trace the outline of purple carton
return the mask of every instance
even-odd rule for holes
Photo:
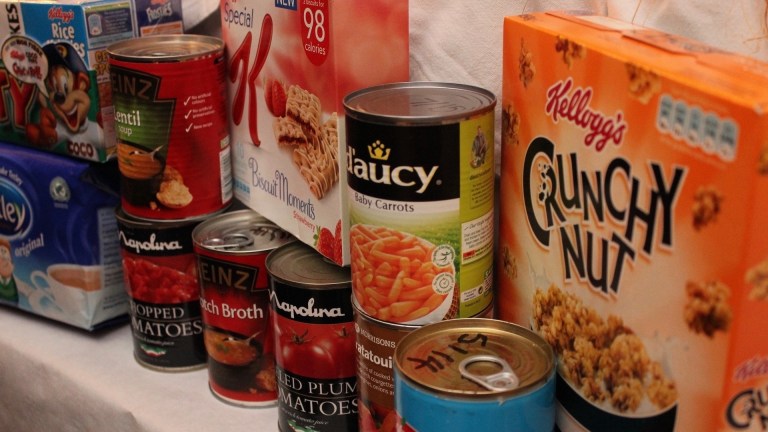
[[[89,330],[120,320],[128,311],[127,293],[124,288],[115,209],[119,203],[115,163],[94,163],[0,142],[0,302],[47,318]]]

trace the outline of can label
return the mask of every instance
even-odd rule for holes
[[[125,283],[129,296],[131,324],[136,360],[145,366],[162,370],[183,369],[205,366],[206,354],[202,337],[202,320],[199,299],[199,290],[191,234],[194,223],[164,227],[160,224],[134,224],[124,217],[118,217],[118,224]]]
[[[357,371],[359,391],[359,431],[366,432],[394,431],[398,418],[395,410],[394,393],[393,362],[395,349],[400,339],[417,327],[391,324],[375,320],[356,309],[355,318],[356,344],[357,354]]]
[[[262,405],[275,403],[277,396],[274,359],[274,344],[269,315],[270,305],[268,287],[268,276],[265,266],[267,252],[237,255],[218,253],[196,245],[195,250],[198,255],[198,272],[201,290],[200,301],[203,316],[205,345],[208,354],[209,384],[214,394],[226,401],[241,405]]]
[[[350,286],[334,289],[305,289],[273,280],[271,292],[272,316],[276,345],[276,374],[278,383],[279,427],[282,431],[302,430],[325,431],[356,431],[358,418],[355,338]]]
[[[493,152],[483,150],[483,142],[492,143],[494,126],[493,110],[488,111],[465,120],[443,125],[410,126],[386,125],[362,121],[351,116],[347,118],[347,172],[350,202],[352,274],[355,299],[366,313],[384,321],[412,324],[425,324],[451,318],[474,316],[482,312],[492,301],[494,163]]]
[[[110,58],[110,72],[115,110],[118,161],[121,177],[122,207],[126,213],[139,218],[157,220],[183,220],[212,214],[226,207],[232,198],[230,147],[226,111],[225,64],[222,50],[199,58],[181,61],[153,62],[136,62]]]

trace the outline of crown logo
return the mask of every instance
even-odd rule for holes
[[[368,146],[368,151],[371,158],[373,159],[386,161],[389,157],[391,149],[386,147],[385,145],[378,140]]]

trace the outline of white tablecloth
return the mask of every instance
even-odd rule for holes
[[[102,432],[145,431],[150,432],[183,431],[269,432],[277,430],[277,408],[273,406],[264,408],[242,408],[221,402],[212,395],[207,386],[207,369],[182,372],[160,372],[140,366],[134,359],[130,327],[127,323],[92,333],[51,322],[2,305],[0,309],[0,431],[49,432]]]

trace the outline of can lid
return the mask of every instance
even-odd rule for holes
[[[314,249],[302,242],[297,241],[280,247],[271,252],[266,259],[266,267],[271,277],[284,283],[294,286],[313,289],[336,288],[351,286],[351,275],[349,267],[342,267],[327,259]]]
[[[207,220],[199,224],[192,233],[193,240],[197,246],[206,249],[235,254],[251,253],[271,250],[290,242],[295,241],[294,237],[255,211],[245,209],[222,214]]]
[[[375,123],[399,125],[432,125],[456,122],[493,109],[496,102],[494,94],[487,90],[474,86],[459,84],[436,82],[401,82],[374,86],[352,92],[345,97],[344,104],[347,116],[363,121]]]
[[[406,335],[399,343],[395,351],[395,367],[404,380],[435,393],[454,396],[486,397],[513,396],[527,393],[541,386],[554,376],[555,358],[552,348],[539,336],[532,331],[512,323],[493,319],[479,318],[458,318],[426,325]]]
[[[185,34],[178,34],[174,35],[154,35],[120,41],[107,46],[107,52],[114,58],[121,60],[127,60],[141,62],[180,61],[196,58],[218,51],[223,51],[224,45],[223,40],[213,36]]]

